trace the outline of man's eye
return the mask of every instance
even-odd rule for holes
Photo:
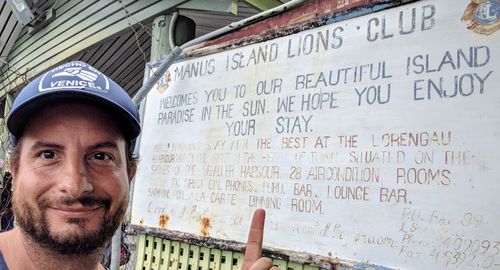
[[[93,159],[100,160],[109,160],[110,158],[111,157],[107,154],[100,152],[99,153],[95,153],[93,156]]]
[[[40,153],[40,157],[41,157],[45,159],[51,159],[55,158],[55,153],[52,151],[44,151]]]

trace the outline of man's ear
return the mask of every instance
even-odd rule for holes
[[[129,164],[128,172],[129,182],[133,179],[136,173],[137,169],[137,162],[131,162],[130,166]]]
[[[10,173],[12,180],[13,183],[17,177],[16,178],[17,174],[16,172],[13,171],[15,170],[11,170]]]
[[[17,168],[13,168],[12,163],[12,159],[9,157],[7,161],[8,170],[10,173],[12,180],[13,185],[15,181],[16,178],[17,180]]]

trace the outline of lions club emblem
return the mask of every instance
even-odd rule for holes
[[[172,80],[170,72],[167,70],[160,78],[158,82],[157,82],[155,86],[156,90],[160,93],[162,93],[166,92]]]
[[[467,28],[479,34],[490,35],[500,29],[500,0],[473,0],[467,7],[461,20],[468,23]]]

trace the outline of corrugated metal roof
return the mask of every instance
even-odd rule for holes
[[[73,58],[73,60],[80,60],[88,63],[109,76],[125,89],[132,96],[142,86],[145,63],[150,60],[151,40],[151,22],[143,26],[137,25],[134,26],[135,32],[131,29],[116,37],[94,47]],[[179,14],[186,16],[194,20],[196,24],[196,37],[200,36],[225,26],[231,23],[253,15],[260,12],[242,2],[238,2],[238,15],[227,13],[208,11],[179,10]]]

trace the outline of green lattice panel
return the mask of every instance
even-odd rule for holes
[[[152,236],[139,235],[139,243],[138,248],[136,270],[150,270],[152,266],[152,261],[154,249],[154,242],[155,238]]]
[[[205,247],[201,247],[200,249],[200,253],[198,258],[199,262],[198,270],[208,270],[210,262],[210,249]]]
[[[220,268],[221,254],[221,250],[213,249],[210,250],[209,270],[219,270]]]
[[[233,270],[240,270],[242,267],[244,259],[244,255],[241,253],[233,253],[233,261],[232,266],[233,264]]]
[[[175,241],[166,240],[158,237],[148,236],[141,234],[138,236],[136,270],[240,270],[242,266],[244,257],[243,253],[234,252],[211,248],[201,247]],[[299,264],[275,259],[272,263],[283,270],[320,270],[319,268],[308,265]]]
[[[220,265],[220,269],[223,270],[233,270],[233,252],[227,251],[222,251]]]
[[[180,247],[181,243],[176,241],[171,241],[170,259],[169,260],[168,265],[166,269],[169,270],[175,270],[179,269],[180,249]]]
[[[160,260],[160,268],[158,269],[167,269],[168,263],[170,262],[171,254],[171,241],[169,240],[163,240],[162,242]]]
[[[188,268],[188,270],[198,270],[198,268],[200,264],[199,258],[200,256],[200,247],[192,245],[189,248]]]
[[[302,264],[292,263],[288,262],[287,265],[288,266],[284,269],[282,267],[282,270],[300,270],[304,270]]]
[[[154,238],[153,243],[152,241],[153,249],[151,260],[151,269],[156,270],[160,269],[161,257],[162,248],[161,248],[163,240],[159,238]]]
[[[183,270],[187,270],[189,266],[189,259],[190,245],[185,243],[181,243],[180,246],[179,260],[179,264],[177,269]]]
[[[283,270],[287,270],[287,261],[283,260],[273,260],[273,264]]]
[[[145,257],[145,252],[146,236],[141,234],[142,235],[138,235],[137,242],[136,255],[137,257],[135,269],[137,270],[141,270],[144,269],[143,267],[145,260],[144,255]]]

